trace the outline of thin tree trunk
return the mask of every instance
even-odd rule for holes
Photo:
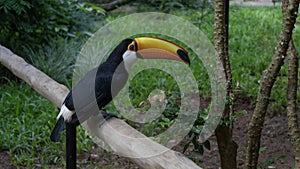
[[[232,78],[229,58],[228,53],[228,30],[224,21],[229,18],[225,14],[225,4],[227,0],[215,0],[215,24],[214,33],[215,37],[214,40],[215,48],[219,57],[223,64],[227,82],[226,91],[227,89],[227,103],[224,110],[222,118],[223,121],[226,121],[226,123],[223,123],[218,126],[215,132],[217,139],[220,157],[221,159],[221,165],[222,169],[234,169],[237,167],[236,162],[237,149],[237,145],[232,139],[232,133],[233,123],[229,118],[233,111],[233,106],[232,102],[234,98],[232,87]]]
[[[295,168],[300,168],[300,137],[298,121],[297,110],[297,96],[298,78],[298,74],[299,60],[297,52],[294,45],[293,41],[291,40],[290,42],[289,49],[287,54],[288,58],[288,77],[287,98],[287,110],[288,124],[290,135],[290,139],[292,144],[293,144],[295,151]]]
[[[250,124],[248,132],[247,149],[246,157],[245,168],[250,169],[255,169],[257,168],[259,153],[261,133],[263,126],[265,116],[267,109],[272,88],[285,58],[287,51],[292,35],[293,28],[297,17],[299,4],[299,0],[290,0],[288,6],[287,10],[283,12],[283,18],[282,29],[279,41],[276,48],[275,54],[268,68],[263,73],[261,80],[255,108]]]
[[[288,124],[290,135],[290,139],[292,144],[293,144],[295,152],[295,159],[294,166],[296,169],[300,168],[300,137],[298,121],[297,108],[297,95],[298,79],[298,75],[299,61],[298,54],[295,48],[294,44],[293,39],[291,39],[287,53],[288,61],[288,76],[287,97],[287,110]],[[282,3],[282,11],[288,10],[287,9],[289,4],[289,0],[283,0]]]

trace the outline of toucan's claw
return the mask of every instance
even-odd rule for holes
[[[118,118],[116,115],[107,113],[105,110],[102,110],[101,113],[104,120],[100,122],[99,127],[100,127],[108,120],[112,118]]]
[[[105,110],[101,110],[101,113],[104,120],[103,121],[102,123],[101,121],[101,125],[107,120],[111,119],[112,118],[118,118],[116,115],[107,113]],[[76,113],[72,115],[72,120],[69,122],[65,122],[67,123],[74,124],[76,126],[80,125],[80,121],[78,119],[76,115]]]
[[[118,118],[116,115],[112,114],[103,114],[103,118],[106,120],[108,120],[112,118]]]

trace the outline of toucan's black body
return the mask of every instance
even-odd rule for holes
[[[109,103],[112,99],[124,86],[128,78],[128,73],[125,68],[122,55],[124,54],[128,46],[133,40],[129,39],[125,39],[115,48],[109,56],[107,60],[98,67],[93,69],[87,73],[69,93],[65,99],[63,104],[70,110],[74,111],[78,112],[75,103],[83,106],[79,106],[81,110],[85,112],[85,114],[79,113],[73,114],[72,119],[69,123],[74,123],[77,125],[89,118],[93,114],[100,111],[95,111],[95,107],[94,104],[91,104],[91,99],[93,95],[96,97],[97,104],[98,106],[97,110],[101,109]],[[64,129],[64,122],[63,117],[60,117],[55,126],[50,137],[51,141],[58,141],[62,130]],[[75,97],[79,100],[74,101],[74,92],[80,92],[83,88],[89,86],[94,86],[96,90],[88,90],[86,93],[86,90],[81,93],[80,97]],[[112,89],[112,81],[114,77],[114,81],[117,85]]]
[[[93,115],[99,114],[100,110],[110,102],[126,84],[128,77],[130,68],[135,61],[139,58],[144,59],[163,59],[180,61],[186,64],[191,64],[188,56],[188,52],[181,47],[169,41],[160,38],[144,37],[139,37],[132,39],[125,39],[116,47],[108,57],[108,59],[98,67],[91,70],[74,86],[65,99],[58,115],[59,119],[50,137],[51,141],[58,141],[62,130],[64,129],[65,121],[68,125],[70,131],[74,131],[74,125],[75,127],[86,120]],[[108,114],[102,116],[107,119],[112,116]],[[74,134],[73,139],[76,137]]]

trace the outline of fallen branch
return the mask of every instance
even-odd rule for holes
[[[176,169],[184,169],[186,168],[197,169],[201,168],[187,158],[182,154],[169,149],[153,141],[137,131],[123,121],[115,118],[112,118],[100,127],[99,128],[98,122],[94,123],[96,121],[90,120],[84,124],[87,127],[91,130],[102,140],[108,144],[112,150],[115,150],[117,154],[127,157],[136,157],[130,159],[142,168]],[[17,76],[25,81],[34,89],[44,97],[53,103],[55,106],[60,107],[65,97],[69,91],[65,86],[58,83],[36,68],[26,62],[21,58],[13,53],[8,49],[0,45],[0,63],[2,64],[10,70]]]
[[[116,0],[108,3],[102,4],[97,4],[97,6],[98,6],[106,10],[106,11],[110,11],[115,9],[119,6],[123,5],[130,2],[131,1],[133,0]]]

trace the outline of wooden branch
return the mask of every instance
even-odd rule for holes
[[[247,148],[245,168],[250,169],[255,169],[257,168],[259,153],[261,133],[263,126],[264,120],[269,102],[270,94],[271,96],[271,91],[279,72],[281,67],[283,64],[292,35],[293,28],[297,17],[299,4],[299,0],[290,0],[288,6],[285,11],[283,11],[282,31],[281,32],[278,44],[277,45],[276,50],[271,62],[268,67],[263,73],[262,77],[260,81],[260,85],[258,94],[256,104],[252,118],[250,122],[248,133]]]
[[[111,147],[116,150],[118,155],[130,158],[132,162],[136,163],[138,165],[142,168],[157,169],[155,168],[162,169],[192,169],[201,168],[180,153],[169,149],[153,141],[137,131],[123,121],[118,119],[113,118],[108,121],[108,123],[103,125],[99,128],[99,122],[101,118],[94,117],[89,119],[86,124],[83,124],[87,129],[106,143]]]
[[[190,168],[193,169],[202,169],[182,154],[169,149],[149,139],[145,136],[134,129],[123,121],[115,118],[113,118],[100,126],[97,121],[92,120],[96,118],[91,118],[82,125],[84,125],[101,139],[109,145],[111,149],[116,151],[116,153],[127,157],[142,157],[140,158],[132,158],[130,159],[142,168],[176,169]],[[51,101],[55,106],[60,107],[65,97],[69,91],[65,86],[58,83],[39,70],[27,63],[23,59],[16,55],[6,48],[0,45],[0,63],[7,67],[9,69],[17,76],[27,82],[30,86],[47,99]],[[148,157],[149,155],[153,156]]]
[[[104,4],[97,4],[97,6],[98,6],[106,10],[106,11],[110,11],[115,9],[119,6],[123,5],[130,2],[131,1],[133,0],[114,0],[114,1]]]

